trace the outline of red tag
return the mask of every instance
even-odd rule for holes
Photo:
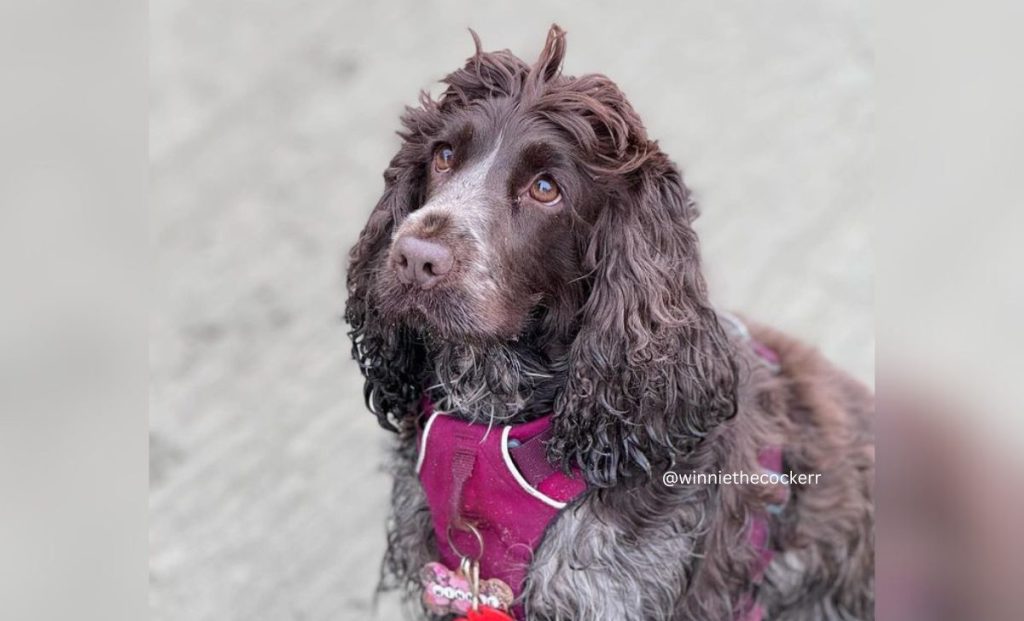
[[[456,618],[455,621],[515,621],[511,616],[506,613],[496,609],[485,606],[480,606],[478,610],[470,610],[465,617]]]

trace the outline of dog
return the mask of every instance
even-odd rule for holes
[[[365,378],[365,403],[383,427],[395,433],[392,501],[379,591],[401,590],[420,616],[449,619],[467,596],[451,585],[475,571],[490,595],[472,594],[516,619],[602,620],[873,619],[873,394],[809,347],[773,329],[720,312],[709,303],[693,221],[699,213],[676,165],[662,152],[616,84],[603,75],[563,76],[566,34],[555,24],[532,66],[507,51],[484,52],[474,32],[475,54],[443,80],[447,87],[436,101],[426,93],[402,116],[401,147],[384,173],[385,189],[349,255],[346,313],[355,358]],[[676,484],[665,473],[699,475],[694,483]],[[777,475],[751,483],[749,474],[769,470]]]

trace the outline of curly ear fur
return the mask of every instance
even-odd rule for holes
[[[730,352],[728,341],[708,298],[700,266],[697,235],[690,224],[697,214],[677,169],[647,136],[639,118],[610,79],[596,75],[578,77],[571,92],[553,92],[552,113],[590,155],[590,172],[598,183],[614,184],[609,202],[596,211],[589,237],[581,251],[586,272],[592,274],[591,289],[581,314],[581,327],[572,347],[568,383],[556,407],[555,438],[549,446],[552,456],[579,465],[592,485],[609,486],[640,471],[650,474],[655,465],[670,463],[720,422],[736,414],[737,369]]]

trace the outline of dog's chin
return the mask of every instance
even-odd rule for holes
[[[403,325],[422,335],[429,344],[440,345],[493,344],[518,341],[525,319],[494,311],[504,307],[503,301],[495,301],[491,304],[475,300],[457,288],[421,290],[400,285],[381,288],[378,298],[378,308],[383,322],[393,325]]]

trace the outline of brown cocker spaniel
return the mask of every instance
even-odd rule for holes
[[[791,337],[719,312],[709,304],[693,220],[699,215],[677,167],[650,137],[618,86],[602,75],[563,76],[564,32],[554,25],[539,59],[531,66],[507,51],[482,52],[478,38],[476,54],[444,80],[448,87],[437,101],[426,95],[402,116],[402,146],[384,173],[385,190],[351,252],[346,313],[369,408],[396,437],[392,510],[380,589],[402,589],[419,608],[425,567],[437,561],[455,573],[451,559],[466,556],[480,562],[481,579],[504,577],[516,598],[508,613],[521,618],[599,620],[873,619],[873,396],[866,388]],[[472,431],[487,428],[467,444],[427,429],[434,410]],[[792,479],[739,483],[725,480],[728,473],[762,473],[767,469],[795,475]],[[669,472],[707,475],[692,482],[667,480]],[[528,444],[541,449],[531,458],[512,454]],[[420,614],[446,616],[435,607]]]

